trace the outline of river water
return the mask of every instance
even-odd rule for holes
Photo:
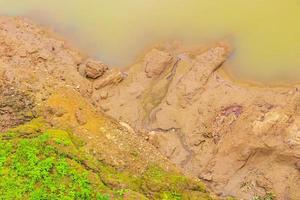
[[[72,41],[75,45],[94,56],[113,66],[125,66],[131,64],[148,47],[155,43],[176,40],[182,41],[188,45],[220,40],[225,38],[231,41],[235,49],[233,55],[226,64],[228,70],[233,73],[235,79],[262,81],[300,81],[300,0],[253,0],[249,1],[243,0],[0,0],[0,13],[4,15],[12,15],[27,16],[44,25],[49,26]]]

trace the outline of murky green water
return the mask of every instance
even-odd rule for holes
[[[41,23],[52,26],[58,31],[66,35],[80,47],[108,63],[119,66],[131,64],[141,52],[152,44],[162,41],[181,40],[187,44],[229,38],[234,43],[235,51],[228,65],[234,72],[236,77],[240,79],[265,80],[293,80],[300,81],[300,0],[254,0],[250,1],[242,0],[0,0],[0,13],[2,14],[30,16]]]

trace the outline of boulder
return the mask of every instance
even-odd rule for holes
[[[145,57],[145,68],[146,76],[149,78],[156,77],[163,73],[167,66],[172,63],[173,58],[170,53],[165,52],[157,49],[152,49]]]

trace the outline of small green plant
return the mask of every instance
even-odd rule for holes
[[[175,192],[164,192],[163,195],[162,200],[181,200],[182,198],[183,197],[179,194]]]
[[[96,200],[110,200],[109,196],[107,195],[97,194],[96,198],[98,199]]]
[[[263,200],[275,200],[276,198],[275,194],[271,193],[267,193],[265,197],[264,196],[265,199]]]
[[[256,196],[251,199],[254,200],[276,200],[276,196],[272,193],[268,192],[270,193],[266,193],[266,195],[262,197],[260,196]]]
[[[122,189],[115,191],[115,195],[116,194],[121,197],[122,197],[129,191],[126,189]]]

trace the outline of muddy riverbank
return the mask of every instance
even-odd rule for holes
[[[220,71],[233,50],[227,43],[219,42],[194,50],[188,50],[172,46],[158,45],[148,52],[140,61],[128,68],[112,68],[101,62],[84,56],[51,33],[29,21],[20,18],[0,17],[0,58],[1,92],[0,109],[2,114],[0,118],[0,130],[4,131],[34,119],[41,112],[46,114],[45,118],[54,126],[64,127],[64,122],[68,122],[68,128],[72,128],[86,142],[84,149],[118,169],[129,169],[143,172],[148,165],[148,160],[163,163],[164,169],[170,169],[173,163],[186,174],[206,183],[212,191],[221,197],[234,196],[240,199],[247,199],[272,193],[276,194],[278,199],[300,199],[299,187],[300,183],[299,165],[300,159],[300,114],[299,110],[300,96],[300,86],[296,84],[285,87],[259,87],[240,85],[223,76]],[[82,103],[74,109],[77,99],[89,103],[88,110]],[[104,120],[93,121],[94,112],[100,113]],[[102,121],[112,134],[98,127],[98,121]],[[194,189],[185,184],[183,195],[189,194]],[[88,139],[95,137],[100,129],[104,135],[97,139]],[[199,198],[205,194],[198,191],[192,194]],[[50,105],[50,109],[43,110],[41,105]],[[149,190],[147,196],[158,192]],[[141,162],[134,157],[140,155]],[[101,148],[100,154],[96,148]],[[67,100],[63,99],[65,93]],[[100,145],[103,141],[104,148]],[[74,99],[70,97],[74,93]]]

